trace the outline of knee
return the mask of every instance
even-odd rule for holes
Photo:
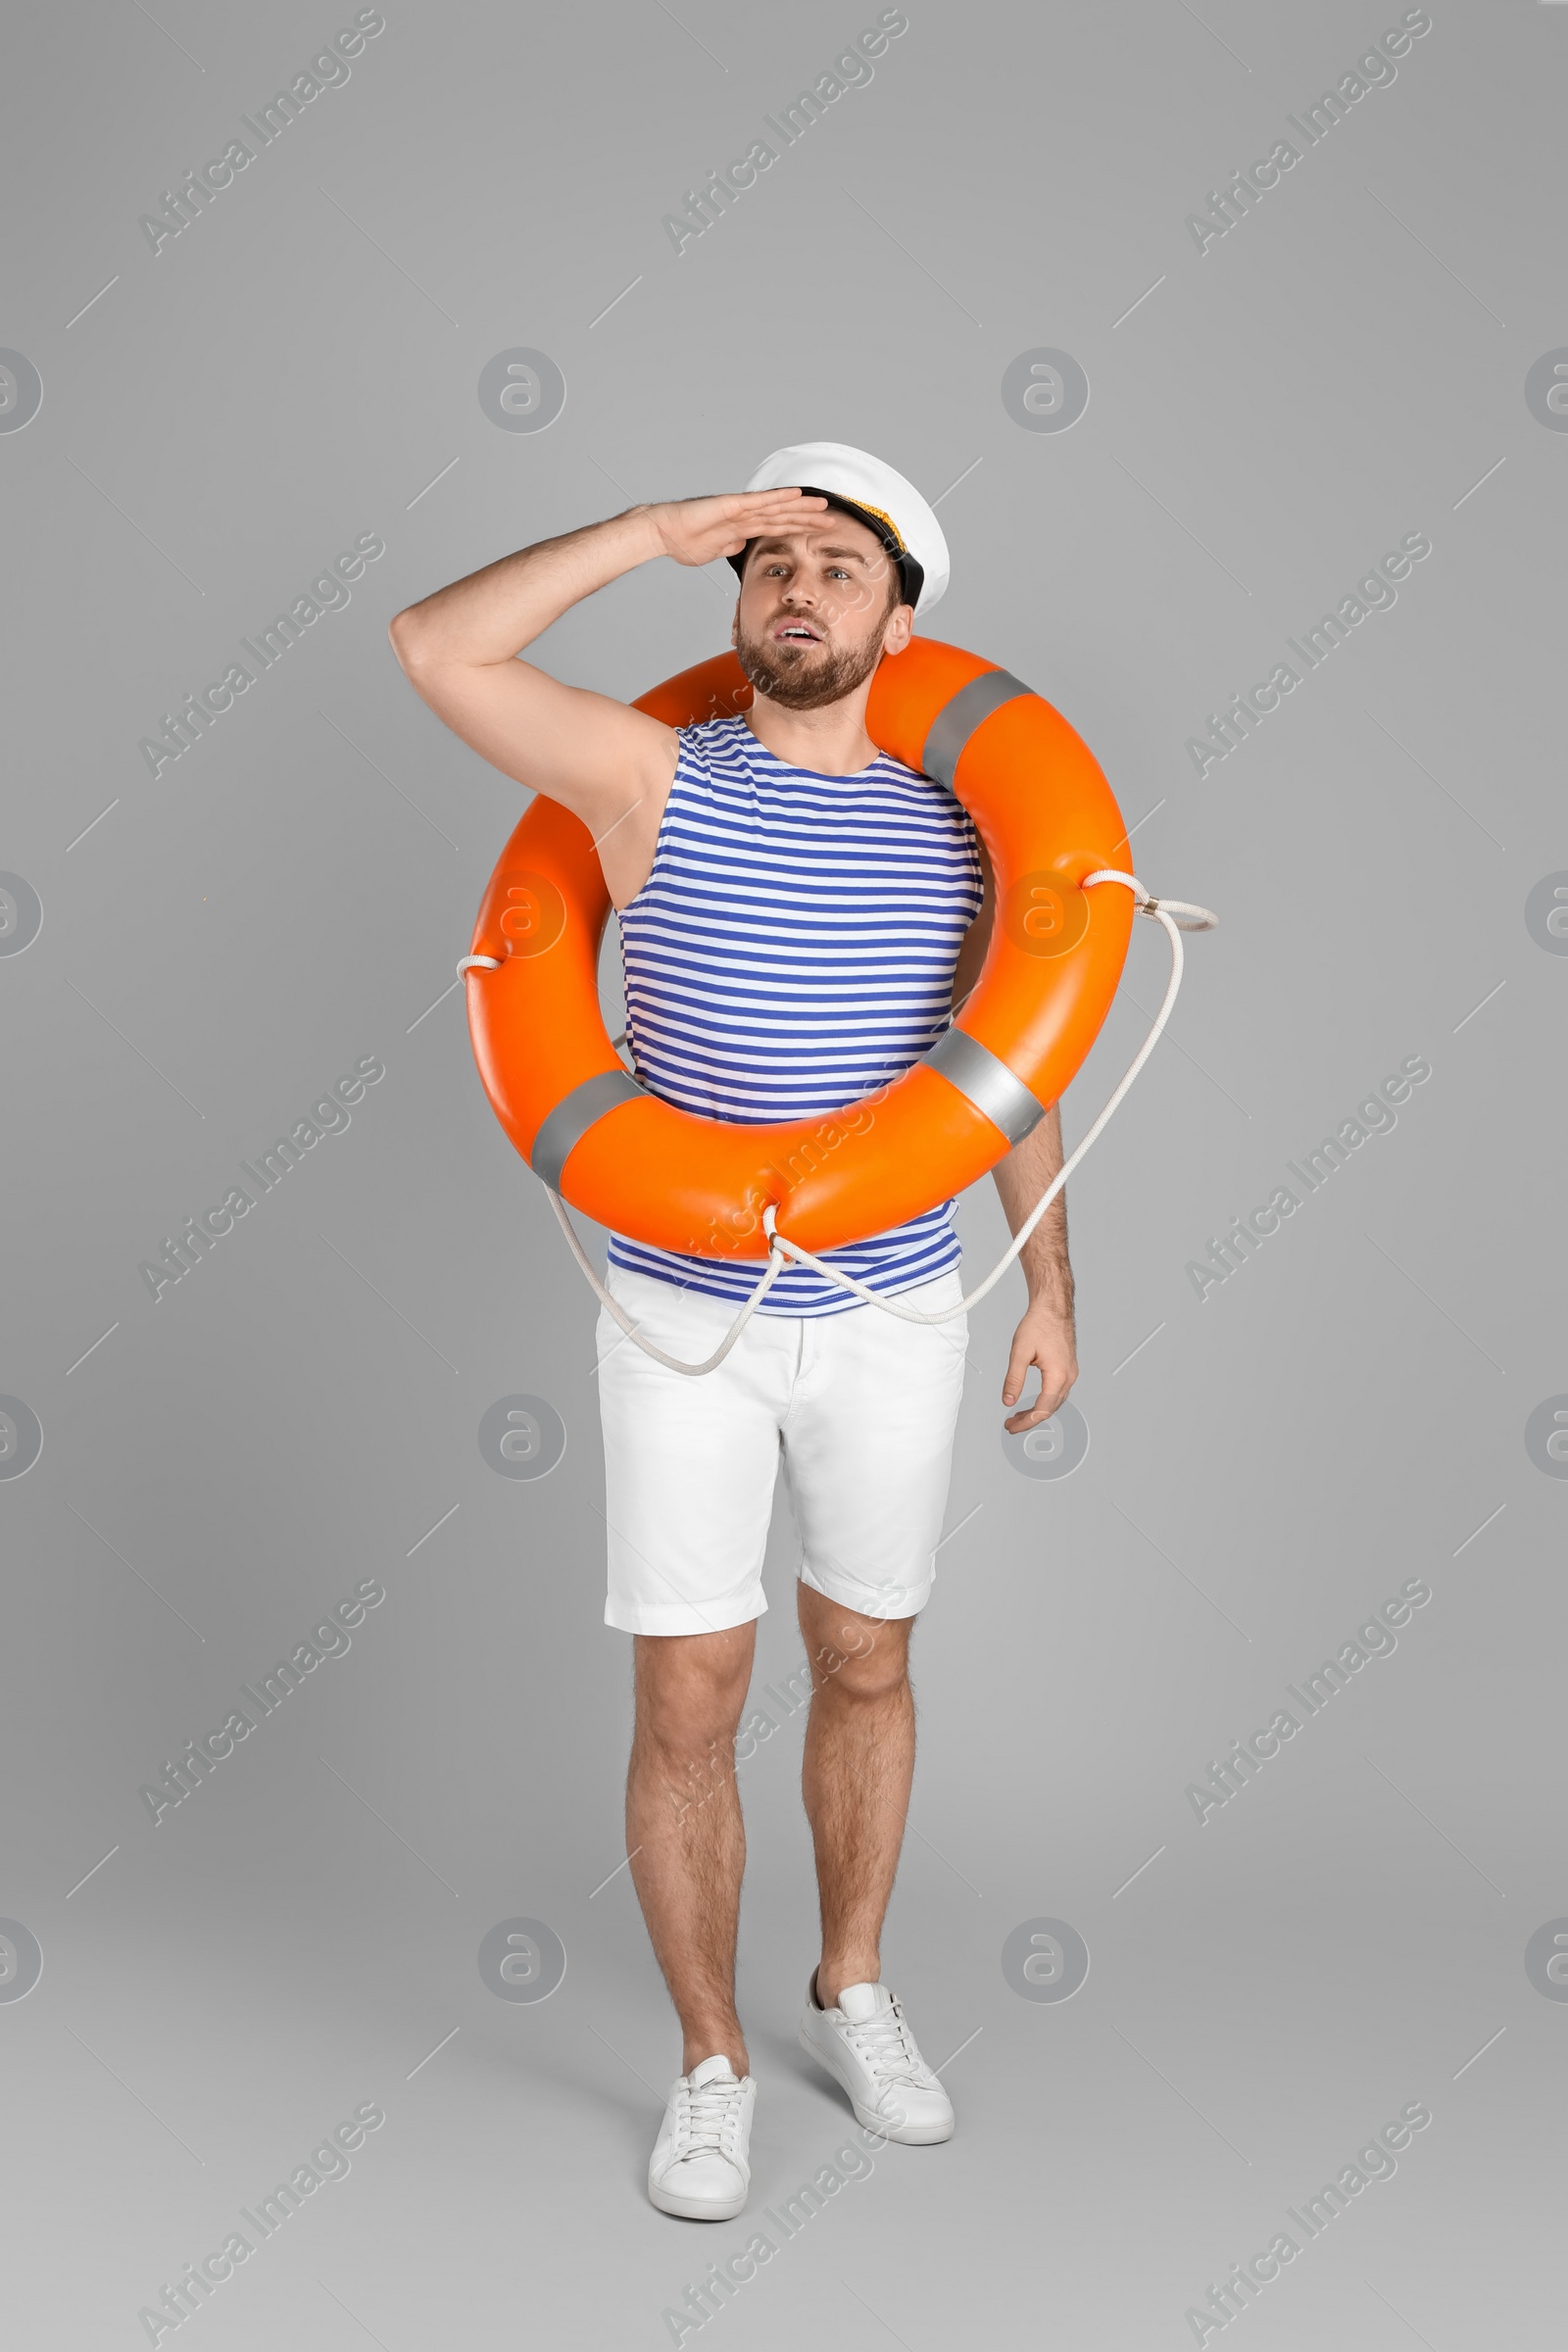
[[[709,1651],[707,1638],[681,1642],[679,1655],[663,1643],[639,1663],[636,1692],[636,1721],[638,1740],[677,1759],[702,1758],[716,1750],[726,1752],[733,1741],[750,1678],[750,1659],[726,1655],[727,1645]]]
[[[908,1681],[907,1627],[902,1620],[863,1629],[854,1647],[825,1644],[814,1662],[817,1691],[848,1703],[884,1700],[906,1690]]]

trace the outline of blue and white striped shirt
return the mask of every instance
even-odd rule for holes
[[[901,1073],[932,1046],[948,1023],[958,948],[983,900],[978,839],[963,807],[945,789],[884,755],[853,776],[822,775],[779,760],[738,715],[681,730],[677,764],[648,882],[620,915],[628,1040],[639,1078],[652,1094],[702,1117],[759,1125],[834,1112]],[[895,1293],[935,1278],[960,1262],[951,1200],[887,1232],[823,1256],[874,1290]],[[756,1287],[762,1264],[677,1253],[612,1234],[610,1263],[738,1303]],[[792,1268],[779,1277],[758,1312],[816,1316],[854,1309],[858,1301],[809,1269]]]

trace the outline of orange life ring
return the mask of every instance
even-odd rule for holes
[[[1081,888],[1087,874],[1122,863],[1128,844],[1118,807],[1093,755],[1060,713],[1005,670],[958,648],[919,637],[877,668],[866,712],[867,732],[882,751],[953,791],[973,818],[996,871],[997,916],[981,978],[956,1025],[899,1078],[833,1115],[755,1126],[696,1117],[645,1092],[615,1054],[600,1011],[597,963],[611,903],[588,829],[558,804],[538,795],[506,844],[480,906],[470,954],[500,966],[466,970],[467,1009],[473,1052],[488,1100],[518,1152],[554,1191],[599,1224],[674,1251],[738,1260],[767,1256],[761,1212],[772,1203],[785,1234],[815,1253],[896,1227],[975,1181],[1029,1132],[1068,1084],[1093,1045],[1119,982],[1135,908],[1130,892],[1112,883]],[[727,652],[665,681],[633,706],[676,728],[739,711],[751,697],[735,655]]]

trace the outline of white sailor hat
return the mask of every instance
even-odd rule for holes
[[[924,616],[941,598],[950,580],[950,562],[947,542],[931,507],[903,475],[867,452],[832,442],[813,442],[781,449],[766,459],[744,487],[749,491],[797,486],[821,497],[870,529],[899,565],[905,581],[906,601]],[[743,572],[746,550],[728,559],[739,576]]]

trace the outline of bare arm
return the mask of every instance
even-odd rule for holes
[[[1033,1405],[1011,1415],[1004,1427],[1016,1435],[1053,1416],[1077,1377],[1074,1324],[1074,1282],[1068,1257],[1064,1191],[1059,1193],[1022,1249],[1019,1261],[1028,1286],[1029,1303],[1014,1336],[1002,1395],[1004,1405],[1017,1404],[1031,1365],[1039,1365],[1042,1386]],[[1054,1104],[1034,1130],[993,1168],[994,1177],[1011,1234],[1015,1235],[1060,1169],[1063,1156],[1058,1106]],[[953,986],[956,1006],[978,981],[990,940],[995,911],[995,879],[991,862],[982,844],[983,905],[960,949]]]
[[[662,551],[648,510],[633,510],[494,562],[395,615],[388,632],[402,667],[421,697],[444,722],[502,772],[565,804],[597,832],[657,771],[662,749],[673,765],[673,731],[609,697],[565,685],[514,657],[573,605]]]
[[[653,833],[674,769],[675,730],[609,697],[565,685],[516,656],[574,604],[644,563],[663,554],[691,566],[736,552],[803,504],[796,489],[643,506],[499,560],[397,613],[388,630],[400,663],[420,696],[454,732],[501,771],[572,808],[598,837],[641,806],[653,804]]]
[[[1012,1415],[1004,1425],[1014,1435],[1048,1419],[1057,1410],[1077,1377],[1074,1315],[1074,1283],[1068,1253],[1064,1194],[1059,1192],[1023,1247],[1019,1261],[1028,1284],[1028,1306],[1014,1336],[1003,1391],[1004,1404],[1018,1403],[1031,1363],[1040,1367],[1041,1389],[1032,1405]],[[1060,1169],[1063,1155],[1058,1105],[1054,1104],[1032,1132],[992,1171],[1011,1233],[1015,1235]]]

